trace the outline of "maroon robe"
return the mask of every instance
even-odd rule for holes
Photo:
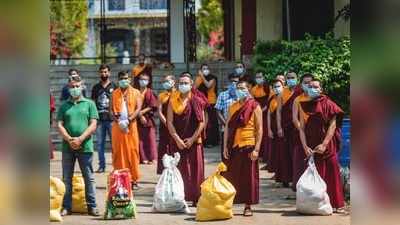
[[[197,202],[200,196],[200,186],[204,179],[204,159],[203,144],[195,142],[189,149],[180,150],[176,144],[175,140],[170,139],[170,150],[171,154],[179,152],[181,156],[178,166],[177,166],[182,176],[184,184],[185,200],[190,201]],[[197,94],[192,92],[192,97],[188,102],[186,107],[183,112],[179,115],[175,113],[174,114],[173,124],[178,135],[183,140],[192,137],[196,130],[200,122],[204,121],[203,113],[205,108],[204,101]]]
[[[329,127],[329,123],[332,118],[336,116],[336,122],[337,128],[334,136],[327,146],[326,151],[322,154],[315,154],[314,156],[317,169],[319,174],[326,183],[327,185],[327,192],[330,198],[330,201],[333,208],[340,208],[344,206],[344,199],[341,179],[340,178],[340,173],[337,152],[340,147],[340,137],[337,135],[340,134],[341,125],[344,113],[343,113],[342,109],[326,96],[322,95],[314,100],[300,103],[303,111],[309,115],[309,117],[305,126],[305,133],[307,144],[310,148],[314,149],[318,145],[322,143]]]
[[[157,99],[153,92],[150,88],[147,88],[146,93],[145,91],[143,102],[142,109],[149,107],[152,109],[143,115],[146,118],[147,122],[146,124],[142,124],[141,121],[138,121],[139,145],[140,162],[142,163],[145,161],[152,161],[157,159],[157,155],[156,132],[156,127],[154,119],[154,114],[157,110]]]
[[[166,154],[170,154],[169,143],[172,138],[169,133],[168,130],[167,126],[160,121],[159,130],[159,136],[158,151],[157,170],[157,174],[161,174],[164,168],[162,161],[162,157]],[[165,117],[167,116],[167,112],[168,108],[169,100],[162,104],[162,112]]]
[[[268,134],[267,124],[267,120],[268,106],[267,109],[262,113],[263,121],[263,134],[259,155],[263,162],[267,163],[268,159],[268,153],[270,146]],[[265,96],[261,97],[254,97],[254,98],[259,104],[262,109],[266,106],[268,105],[270,92],[269,87],[268,85],[264,85],[264,90],[266,94]]]
[[[215,104],[210,104],[207,108],[208,120],[205,133],[206,133],[206,138],[204,144],[205,145],[212,145],[214,146],[219,144],[219,125],[217,116],[217,112],[215,108]],[[204,76],[207,81],[213,80],[214,78],[215,82],[215,89],[214,87],[215,96],[219,96],[217,94],[218,81],[217,77],[211,74],[207,76]],[[207,99],[207,103],[208,101],[208,89],[205,85],[204,83],[201,83],[199,87],[197,88]]]
[[[258,160],[252,161],[250,158],[250,154],[254,149],[255,146],[245,146],[241,148],[233,147],[235,135],[237,129],[246,125],[253,114],[258,104],[255,100],[250,98],[245,102],[243,106],[232,115],[228,125],[228,141],[227,146],[229,153],[229,159],[225,161],[228,170],[222,174],[236,189],[236,195],[234,200],[234,204],[259,204],[259,177]]]

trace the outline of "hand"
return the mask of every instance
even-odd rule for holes
[[[279,128],[277,132],[279,138],[280,136],[281,138],[284,137],[283,129],[281,128]]]
[[[130,122],[136,119],[136,116],[135,118],[134,113],[133,113],[129,115],[128,114],[128,119]],[[137,115],[140,116],[141,118],[141,115]]]
[[[81,138],[73,137],[69,139],[69,143],[71,147],[73,150],[77,150],[80,149],[82,142],[80,139]]]
[[[304,149],[305,153],[308,159],[314,152],[310,147],[308,147],[307,145]]]
[[[272,130],[269,130],[268,133],[269,138],[273,139],[274,137]]]
[[[147,122],[147,121],[145,117],[143,116],[140,117],[140,121],[144,126]]]
[[[250,158],[252,161],[256,161],[258,159],[259,155],[259,154],[258,150],[253,150],[250,154]]]
[[[181,140],[183,139],[177,138],[176,143],[179,150],[182,150],[186,148],[186,143],[185,145],[184,141]]]
[[[322,144],[321,144],[317,146],[316,146],[313,151],[317,153],[322,154],[326,151],[326,145]]]
[[[263,112],[267,110],[267,107],[263,107],[262,110]]]
[[[223,155],[225,159],[229,159],[229,154],[228,149],[224,147],[223,154]]]
[[[184,142],[187,148],[189,148],[193,145],[194,141],[193,137],[189,138],[184,139]]]

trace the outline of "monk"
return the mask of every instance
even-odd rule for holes
[[[285,147],[286,142],[284,134],[282,119],[282,108],[286,103],[290,97],[290,93],[284,89],[284,83],[280,79],[276,79],[271,83],[272,85],[274,94],[271,98],[269,102],[267,116],[267,123],[268,135],[271,140],[270,158],[269,159],[270,165],[268,166],[268,170],[275,173],[274,178],[276,182],[282,183],[284,187],[289,187],[289,183],[291,180],[291,174],[288,174],[291,168],[286,168],[287,166],[291,166],[291,159],[289,149]]]
[[[199,95],[193,93],[192,89],[193,83],[191,73],[185,72],[179,76],[178,91],[171,95],[168,107],[167,116],[167,123],[169,132],[172,138],[170,145],[171,153],[179,152],[181,156],[181,159],[177,167],[181,173],[184,182],[185,200],[193,202],[193,206],[196,206],[198,199],[200,196],[200,186],[204,179],[204,161],[203,142],[204,138],[202,134],[205,127],[205,117],[204,112],[206,107],[202,99],[200,99]]]
[[[255,79],[255,85],[252,87],[250,92],[253,97],[259,104],[262,110],[263,114],[263,127],[267,128],[267,105],[270,93],[270,89],[268,84],[265,80],[264,76],[262,72],[256,72]],[[267,154],[269,145],[267,132],[268,131],[264,130],[263,135],[260,151],[260,155],[261,159],[265,162],[267,162]],[[266,170],[266,167],[261,168]]]
[[[128,72],[119,72],[118,75],[119,82],[118,83],[119,87],[113,91],[110,105],[110,109],[113,119],[111,135],[112,140],[112,164],[114,169],[123,169],[128,168],[130,171],[132,179],[132,185],[134,189],[138,189],[137,182],[139,178],[139,140],[137,126],[137,121],[142,105],[141,93],[130,85],[130,78]]]
[[[241,82],[242,81],[247,81],[250,86],[252,85],[252,80],[250,75],[246,69],[244,63],[240,62],[238,63],[237,63],[235,67],[234,72]]]
[[[169,75],[164,76],[162,80],[162,87],[164,91],[161,92],[158,97],[158,115],[160,120],[159,131],[158,157],[157,164],[157,174],[161,174],[164,168],[162,161],[162,157],[166,154],[170,154],[170,150],[169,143],[172,138],[169,134],[167,126],[167,113],[169,102],[171,96],[175,91],[175,79],[173,75],[167,74]]]
[[[309,101],[300,103],[302,109],[308,117],[307,122],[305,122],[304,118],[300,116],[300,137],[304,152],[309,157],[313,156],[319,174],[325,182],[327,186],[327,192],[329,196],[331,205],[336,213],[344,213],[344,199],[342,185],[340,177],[339,165],[337,155],[339,149],[338,140],[341,137],[336,135],[341,127],[341,125],[344,114],[341,108],[334,103],[331,99],[322,93],[323,89],[322,88],[321,81],[315,79],[309,83],[308,95],[312,99]]]
[[[284,87],[285,85],[286,87],[286,80],[285,75],[281,74],[278,74],[275,79],[283,81],[282,82]]]
[[[142,74],[147,74],[149,77],[149,82],[148,87],[151,88],[152,88],[152,66],[148,64],[145,63],[145,56],[144,54],[140,54],[138,57],[138,64],[133,67],[131,71],[132,78],[133,82],[133,87],[138,89],[140,88],[139,83],[139,76]]]
[[[148,87],[149,83],[149,76],[144,73],[139,76],[139,81],[140,91],[142,99],[142,108],[139,113],[138,131],[139,133],[139,144],[140,162],[144,164],[153,164],[157,157],[156,131],[156,125],[154,119],[154,114],[158,111],[158,106],[157,99],[151,88]]]
[[[194,83],[195,88],[196,88],[202,93],[206,96],[208,104],[207,111],[207,115],[208,119],[206,127],[206,138],[204,144],[206,146],[215,146],[219,144],[219,134],[218,123],[217,112],[215,106],[217,99],[217,81],[218,81],[217,77],[210,73],[209,65],[205,64],[202,64]]]
[[[238,81],[236,93],[239,100],[230,106],[227,122],[227,126],[224,135],[224,157],[227,161],[227,171],[222,175],[232,183],[236,190],[236,195],[234,200],[234,204],[245,204],[243,216],[252,216],[251,205],[259,203],[259,181],[258,158],[262,140],[262,111],[259,105],[251,96],[249,92],[249,84],[245,81]]]
[[[300,106],[301,102],[309,101],[310,99],[307,92],[309,83],[314,79],[314,75],[309,73],[305,73],[300,79],[300,95],[296,97],[292,105],[292,120],[293,124],[296,129],[292,129],[292,146],[293,150],[292,165],[293,170],[292,173],[293,177],[292,178],[292,190],[296,192],[296,186],[299,179],[304,172],[307,166],[307,161],[305,160],[307,157],[304,152],[300,139],[299,135],[300,123],[300,117],[303,117],[304,121],[306,122],[308,118],[306,114],[305,115]]]

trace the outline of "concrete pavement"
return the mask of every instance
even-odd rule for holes
[[[234,207],[234,217],[230,220],[207,222],[200,222],[205,225],[208,224],[217,225],[221,224],[228,225],[238,224],[267,225],[346,225],[350,224],[350,216],[335,214],[331,216],[308,216],[300,215],[295,212],[295,200],[286,200],[287,195],[295,195],[290,189],[281,187],[271,180],[272,175],[263,170],[260,173],[260,204],[253,206],[253,217],[242,217],[243,207],[241,204]],[[121,225],[126,224],[155,225],[173,225],[194,224],[201,223],[195,221],[195,208],[191,207],[192,214],[156,213],[151,212],[154,189],[159,176],[156,173],[156,165],[140,165],[142,178],[139,184],[141,189],[135,192],[135,198],[138,208],[138,218],[131,220],[103,220],[101,216],[97,218],[86,215],[82,215],[76,214],[64,217],[63,224],[70,225],[93,225],[104,224]],[[106,152],[107,168],[107,174],[95,174],[96,182],[96,198],[99,210],[103,214],[105,203],[107,175],[112,168],[111,163],[111,154]],[[206,160],[205,171],[206,177],[213,173],[219,161],[220,154],[219,147],[205,149],[205,156]],[[61,178],[61,153],[56,151],[55,159],[50,161],[50,175]],[[97,152],[94,155],[94,169],[97,169]],[[79,167],[76,163],[76,173],[79,173]]]

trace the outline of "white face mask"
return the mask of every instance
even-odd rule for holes
[[[279,87],[274,87],[273,89],[275,94],[280,95],[282,93],[283,89],[283,87],[281,86]]]
[[[188,84],[179,84],[178,87],[179,91],[184,94],[190,91],[191,90],[191,86]]]
[[[140,78],[139,83],[140,87],[146,87],[148,85],[149,81],[150,80],[141,80]]]
[[[209,69],[205,69],[202,71],[205,76],[208,76],[210,74],[210,70]]]

